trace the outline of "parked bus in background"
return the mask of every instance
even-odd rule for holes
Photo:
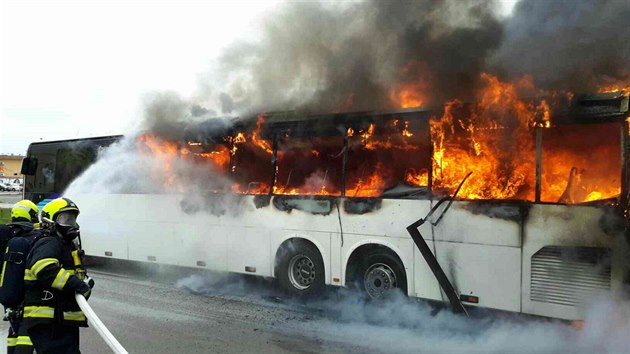
[[[276,277],[285,291],[297,295],[317,293],[326,285],[356,287],[370,297],[380,298],[397,289],[410,296],[442,301],[449,296],[426,255],[417,248],[406,228],[435,209],[439,201],[460,190],[449,209],[443,204],[417,229],[461,302],[470,305],[565,319],[582,319],[585,305],[597,293],[620,289],[628,277],[627,239],[630,151],[628,96],[622,93],[588,96],[550,125],[543,114],[540,120],[509,126],[503,121],[475,125],[465,119],[478,110],[455,102],[440,112],[418,109],[378,112],[303,116],[293,113],[262,114],[255,120],[238,122],[219,134],[194,134],[180,141],[168,141],[146,133],[136,139],[140,151],[170,159],[184,159],[197,166],[209,166],[230,184],[221,190],[215,185],[189,191],[169,163],[158,170],[146,170],[146,177],[172,186],[159,193],[115,192],[93,192],[69,196],[81,207],[83,245],[87,254],[93,256]],[[93,161],[95,150],[114,141],[119,137],[31,144],[24,165],[26,197],[38,201],[60,192]],[[77,153],[68,146],[86,144],[89,152]]]

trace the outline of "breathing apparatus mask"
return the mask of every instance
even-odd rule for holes
[[[58,214],[55,221],[55,228],[58,234],[65,240],[69,242],[73,240],[79,236],[79,226],[76,221],[78,213],[74,211],[66,211]]]

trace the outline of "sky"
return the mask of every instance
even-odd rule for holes
[[[2,0],[0,12],[0,103],[1,107],[0,130],[0,153],[24,153],[30,142],[118,134],[132,130],[142,117],[142,99],[149,91],[172,90],[186,97],[195,90],[199,74],[207,70],[210,62],[233,40],[252,34],[256,24],[266,11],[271,11],[278,1],[232,1],[228,2],[111,0],[107,1],[24,1]]]
[[[202,73],[208,72],[213,61],[226,46],[238,39],[250,39],[256,37],[256,27],[265,16],[271,16],[274,9],[281,5],[281,0],[232,1],[172,0],[112,0],[56,1],[0,0],[0,154],[24,154],[30,142],[122,134],[134,130],[142,118],[143,100],[149,92],[171,90],[186,98],[194,93]],[[516,0],[504,0],[502,4],[504,15],[510,12]]]

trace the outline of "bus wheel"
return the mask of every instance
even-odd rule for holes
[[[300,240],[292,240],[282,246],[278,253],[279,258],[276,269],[276,275],[280,286],[286,293],[296,296],[311,296],[319,294],[323,291],[325,284],[324,278],[325,274],[323,261],[318,249],[311,242]]]
[[[379,248],[368,251],[358,268],[355,277],[355,284],[371,299],[382,299],[397,291],[401,291],[405,296],[407,293],[407,283],[403,265],[396,255],[389,251]]]

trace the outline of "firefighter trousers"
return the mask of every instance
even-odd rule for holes
[[[20,321],[10,321],[7,339],[7,354],[33,354],[33,346],[30,338],[27,333],[24,326],[20,326]]]
[[[30,337],[37,354],[80,354],[79,343],[79,327],[56,324],[40,324],[28,329],[28,334]]]

